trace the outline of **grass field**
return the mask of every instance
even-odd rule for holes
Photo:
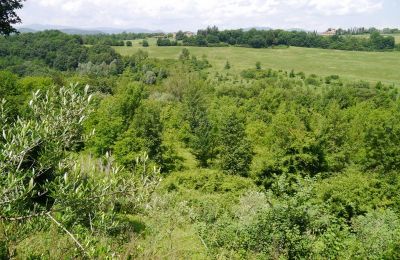
[[[293,69],[297,72],[303,71],[308,74],[315,74],[324,76],[335,74],[350,80],[357,80],[361,79],[373,82],[381,81],[387,83],[392,83],[400,86],[400,52],[356,52],[292,47],[285,49],[257,49],[237,47],[187,47],[191,53],[200,58],[204,54],[213,66],[212,70],[222,71],[226,62],[229,61],[231,65],[231,72],[237,73],[244,69],[255,67],[255,62],[260,61],[263,68],[281,69],[289,71]],[[139,44],[140,40],[134,41],[132,47],[114,47],[121,55],[130,55],[134,53],[139,49],[144,49],[148,52],[150,56],[163,59],[173,59],[177,58],[184,47],[156,47],[154,39],[149,39],[150,47],[142,48]]]

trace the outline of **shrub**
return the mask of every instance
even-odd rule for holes
[[[230,61],[226,61],[226,65],[225,63],[224,69],[229,70],[231,67],[230,63],[228,62]]]
[[[3,205],[0,209],[0,218],[2,222],[2,228],[9,230],[11,234],[5,233],[5,241],[18,241],[30,234],[35,234],[40,230],[47,230],[53,225],[66,233],[76,246],[75,257],[100,258],[103,253],[100,248],[95,236],[106,236],[124,233],[128,226],[116,214],[122,212],[137,213],[144,207],[159,181],[158,172],[146,168],[146,156],[139,158],[134,172],[124,172],[118,167],[114,167],[109,156],[105,158],[106,164],[101,164],[101,170],[83,170],[80,165],[73,160],[73,153],[79,150],[83,141],[83,128],[82,123],[86,116],[90,98],[87,87],[83,92],[76,84],[69,87],[51,88],[44,94],[35,92],[31,101],[29,114],[11,122],[4,112],[2,102],[0,112],[0,126],[3,134],[0,138],[0,171],[4,174],[0,175],[0,200]],[[29,256],[44,256],[38,247]],[[0,253],[5,254],[4,246],[1,242]],[[111,247],[106,246],[107,256]]]
[[[203,170],[201,171],[194,171],[186,172],[174,173],[167,178],[162,184],[162,188],[170,191],[191,190],[195,190],[200,191],[206,193],[221,193],[221,194],[229,192],[236,193],[242,193],[249,189],[255,188],[255,187],[251,180],[242,177],[236,176],[228,176],[224,174],[218,172],[207,170]]]

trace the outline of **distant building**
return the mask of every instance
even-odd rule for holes
[[[193,37],[195,34],[195,33],[189,31],[185,31],[187,32],[184,32],[185,36],[189,37]]]
[[[159,38],[164,38],[167,36],[163,33],[161,33],[161,34],[153,36],[153,37],[158,39]]]
[[[337,30],[333,28],[330,28],[325,32],[320,35],[328,36],[331,36],[336,35]]]
[[[195,33],[189,31],[186,31],[182,33],[187,37],[191,37],[195,36]],[[176,39],[177,32],[173,32],[175,33],[172,33],[173,38]]]

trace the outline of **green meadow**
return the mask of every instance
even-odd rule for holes
[[[400,85],[400,52],[358,52],[292,47],[288,48],[264,49],[258,49],[238,47],[186,47],[191,53],[199,58],[205,55],[212,65],[212,70],[221,71],[228,60],[231,65],[231,72],[237,73],[244,69],[254,67],[257,61],[261,62],[262,67],[288,71],[293,69],[296,73],[302,71],[308,74],[315,74],[323,76],[331,75],[335,74],[350,80],[365,80],[373,82],[380,81],[391,84]],[[134,53],[139,49],[144,49],[149,53],[150,57],[154,57],[162,59],[176,59],[184,47],[180,46],[174,47],[156,47],[154,39],[149,39],[150,47],[144,48],[140,46],[140,40],[133,41],[133,47],[114,47],[119,54],[126,55],[130,55]]]

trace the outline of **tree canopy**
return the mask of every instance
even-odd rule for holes
[[[18,31],[12,26],[14,25],[21,22],[21,20],[17,14],[15,10],[20,9],[23,7],[23,2],[26,0],[5,0],[0,2],[0,35],[9,35],[13,33]]]

